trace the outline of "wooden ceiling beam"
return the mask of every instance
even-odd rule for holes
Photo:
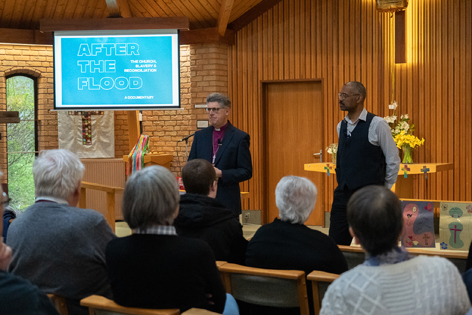
[[[132,18],[118,19],[72,19],[68,20],[50,19],[44,19],[40,20],[40,31],[43,32],[65,31],[86,30],[120,30],[151,29],[174,29],[189,30],[189,21],[188,17],[167,17],[145,18],[130,17]]]
[[[105,0],[109,14],[108,17],[111,18],[128,18],[132,17],[132,15],[128,1],[129,0]]]
[[[53,37],[51,33],[47,34],[41,32],[37,30],[14,29],[6,28],[0,28],[0,43],[23,44],[28,44],[49,45],[53,45]]]
[[[228,28],[236,32],[253,21],[280,2],[283,0],[262,0],[261,2],[248,11],[228,25]]]
[[[217,28],[218,26],[218,33],[222,36],[224,36],[227,28],[228,23],[231,13],[234,1],[235,0],[222,0],[219,14],[218,19]]]
[[[179,32],[179,45],[199,44],[218,43],[222,43],[230,45],[233,45],[235,41],[234,33],[231,29],[226,30],[224,37],[220,35],[217,26],[213,28],[197,29],[196,30],[182,31]]]

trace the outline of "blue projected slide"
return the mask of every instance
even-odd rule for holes
[[[166,30],[166,34],[155,34],[160,31],[153,30],[153,34],[121,34],[114,34],[109,30],[106,35],[94,35],[75,32],[56,32],[54,52],[55,62],[55,89],[56,95],[55,109],[143,109],[180,107],[179,90],[178,43],[177,31],[170,31]]]

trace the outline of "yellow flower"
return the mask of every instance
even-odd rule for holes
[[[400,148],[403,146],[407,145],[411,147],[411,148],[415,148],[417,146],[424,144],[424,138],[420,140],[420,139],[415,136],[410,134],[406,134],[406,133],[407,132],[403,131],[401,133],[397,134],[394,138],[394,140],[398,148]]]

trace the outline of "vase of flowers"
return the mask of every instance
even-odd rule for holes
[[[409,125],[409,118],[408,114],[401,115],[397,123],[397,117],[396,113],[397,103],[393,101],[393,104],[389,105],[389,109],[393,109],[393,115],[391,116],[384,117],[391,129],[392,135],[396,144],[399,149],[402,149],[403,154],[403,158],[402,163],[407,164],[413,163],[412,154],[412,149],[423,144],[424,144],[424,138],[420,140],[419,138],[413,135],[414,129],[414,124]]]
[[[336,164],[337,156],[338,144],[336,143],[331,143],[326,149],[326,151],[330,154],[331,154],[332,159],[332,163]]]

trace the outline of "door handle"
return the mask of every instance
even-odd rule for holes
[[[320,163],[322,163],[323,150],[319,150],[321,151],[318,153],[317,153],[312,154],[315,156],[319,156],[320,158]]]

